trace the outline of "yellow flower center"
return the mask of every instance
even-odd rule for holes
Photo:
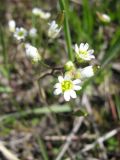
[[[19,31],[18,35],[20,36],[20,37],[24,35],[24,32],[23,31]]]
[[[89,53],[86,51],[82,50],[81,49],[80,54],[87,55]]]
[[[72,81],[68,80],[64,80],[61,85],[62,87],[62,91],[64,92],[73,88],[73,84]]]

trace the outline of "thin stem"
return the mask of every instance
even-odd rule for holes
[[[69,60],[70,59],[72,62],[74,59],[72,49],[72,44],[71,39],[69,26],[67,12],[68,14],[66,4],[65,5],[65,0],[59,0],[59,4],[60,4],[61,11],[64,11],[64,30],[67,47]]]
[[[5,31],[3,34],[3,27],[0,26],[0,41],[2,48],[3,57],[4,61],[4,64],[8,72],[8,57],[6,47],[7,43],[6,45],[6,36]]]

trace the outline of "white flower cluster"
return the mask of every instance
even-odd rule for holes
[[[79,68],[77,69],[75,65],[76,64],[71,61],[69,61],[65,64],[64,69],[65,67],[65,75],[64,77],[60,76],[58,78],[58,83],[55,84],[54,89],[55,87],[54,94],[56,95],[63,94],[65,101],[69,101],[71,97],[72,98],[76,98],[77,96],[76,91],[80,90],[82,88],[82,84],[86,78],[92,77],[94,74],[94,67],[91,65],[88,66],[84,68]],[[79,48],[77,44],[75,44],[75,48],[74,46],[76,61],[79,63],[88,62],[96,57],[93,55],[94,51],[95,50],[91,49],[89,51],[89,47],[88,43],[81,43],[79,46]]]
[[[26,54],[26,55],[32,59],[32,61],[37,62],[41,60],[41,58],[36,47],[33,46],[28,43],[25,43],[26,37],[29,36],[29,38],[34,39],[37,37],[37,32],[38,32],[36,28],[35,27],[31,27],[28,31],[24,28],[22,27],[16,27],[16,22],[13,20],[9,20],[8,24],[8,28],[11,33],[13,33],[14,38],[18,41],[24,43]],[[55,20],[54,20],[50,23],[49,24],[49,28],[47,33],[49,38],[54,39],[58,36],[61,30],[61,26],[60,28],[58,24],[57,24]],[[34,8],[32,9],[32,13],[34,16],[38,16],[42,19],[46,20],[50,18],[51,17],[51,13],[47,12],[45,12],[41,9],[39,8]]]
[[[54,89],[54,94],[56,95],[63,94],[65,101],[70,101],[71,98],[75,99],[77,96],[76,92],[80,90],[82,87],[83,82],[88,78],[94,75],[94,66],[88,63],[92,60],[95,59],[95,56],[93,55],[94,51],[93,49],[89,49],[89,44],[87,43],[82,43],[79,45],[75,44],[74,48],[75,56],[75,62],[69,61],[64,65],[64,76],[58,76],[58,83],[55,84]],[[9,30],[9,31],[13,33],[14,36],[18,41],[23,43],[25,48],[26,56],[30,58],[33,62],[37,63],[37,62],[41,61],[41,57],[38,51],[38,49],[29,43],[27,42],[25,42],[27,36],[29,36],[30,40],[31,39],[37,40],[36,39],[38,32],[36,28],[35,27],[31,27],[28,32],[25,28],[21,27],[20,28],[16,27],[16,23],[14,20],[10,20],[8,24]],[[50,23],[48,24],[49,26],[47,33],[48,37],[52,39],[54,39],[58,37],[62,28],[61,24],[63,23],[63,17],[62,17],[61,21],[54,20]],[[33,8],[32,13],[33,14],[36,16],[38,16],[43,19],[47,19],[50,18],[51,14],[49,12],[45,12],[39,8]],[[78,68],[77,66],[82,63],[88,64],[89,65],[84,68]]]
[[[37,48],[27,43],[24,44],[27,57],[32,58],[30,59],[34,62],[37,62],[41,60],[40,54],[38,52]],[[25,39],[27,35],[27,30],[21,27],[20,28],[16,27],[18,28],[15,28],[14,36],[18,41],[25,40]],[[32,37],[32,38],[36,36],[37,32],[36,28],[31,28],[29,31],[29,36]]]

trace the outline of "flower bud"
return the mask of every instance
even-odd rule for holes
[[[29,35],[31,38],[35,38],[37,35],[37,29],[35,28],[31,28],[29,31]]]
[[[38,52],[37,48],[29,44],[25,44],[26,55],[30,58],[31,58],[34,63],[35,63],[41,60],[41,57],[39,53]]]
[[[111,19],[110,16],[106,15],[108,14],[103,14],[98,12],[96,13],[100,21],[102,21],[104,23],[110,23]]]
[[[15,33],[16,22],[13,20],[9,20],[8,24],[9,30],[9,31],[13,33],[14,31]]]
[[[66,71],[74,70],[75,68],[75,67],[72,61],[68,61],[65,65],[64,67]]]

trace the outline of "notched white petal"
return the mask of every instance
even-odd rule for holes
[[[76,85],[74,85],[74,90],[76,90],[76,91],[81,89],[83,87]]]
[[[88,52],[89,54],[93,54],[95,52],[93,51],[95,50],[92,49],[88,50]]]
[[[64,97],[65,101],[69,101],[70,99],[70,93],[71,92],[68,91],[64,92]]]
[[[61,88],[61,84],[60,83],[56,83],[54,86],[54,88]]]
[[[87,51],[89,47],[89,44],[87,42],[84,46],[84,50],[86,50]]]
[[[64,80],[70,80],[70,76],[69,75],[65,75]]]
[[[81,80],[79,79],[77,79],[73,81],[73,84],[80,84],[81,82]]]
[[[58,80],[60,83],[64,81],[63,77],[61,75],[60,77],[59,75]]]
[[[84,43],[81,43],[79,47],[80,50],[83,50],[84,48]]]
[[[79,53],[79,49],[77,44],[75,44],[75,52],[78,53]]]
[[[58,94],[62,93],[61,89],[55,89],[54,92],[55,95],[60,95]]]
[[[70,95],[72,98],[76,98],[77,96],[75,91],[73,90],[70,91]]]

